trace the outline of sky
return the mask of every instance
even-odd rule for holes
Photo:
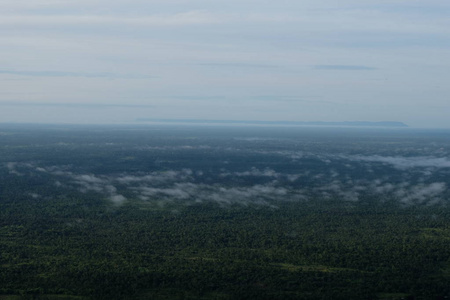
[[[450,87],[448,80],[450,73],[450,2],[446,0],[376,0],[281,0],[277,1],[255,0],[107,0],[36,0],[30,1],[0,0],[0,122],[55,123],[133,123],[137,118],[284,121],[398,121],[413,127],[450,128]]]

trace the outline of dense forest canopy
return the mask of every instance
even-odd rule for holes
[[[450,296],[450,194],[450,143],[448,131],[407,129],[263,127],[130,126],[4,125],[0,125],[0,299],[346,299],[443,299]]]

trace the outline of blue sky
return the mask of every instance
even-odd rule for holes
[[[277,1],[235,0],[221,1],[145,0],[36,0],[30,1],[2,0],[0,4],[0,122],[91,123],[129,123],[138,118],[297,121],[402,121],[413,127],[450,127],[450,86],[448,82],[450,66],[450,2],[442,0],[417,1],[409,0],[371,1],[342,0],[302,1],[281,0]]]

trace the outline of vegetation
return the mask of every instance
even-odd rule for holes
[[[138,186],[126,188],[117,184],[115,193],[122,193],[128,199],[120,204],[112,202],[108,193],[90,186],[82,190],[73,188],[77,183],[76,170],[97,174],[91,181],[99,180],[119,170],[141,172],[142,165],[133,163],[147,155],[121,145],[108,148],[97,143],[92,146],[78,144],[63,152],[54,143],[54,138],[43,129],[40,144],[33,144],[29,135],[18,137],[20,130],[9,130],[17,143],[5,138],[0,151],[4,165],[0,170],[0,299],[263,299],[443,299],[450,296],[450,209],[445,201],[434,205],[406,205],[397,199],[368,193],[361,196],[358,201],[346,201],[337,197],[321,197],[315,194],[308,198],[289,201],[289,194],[263,202],[230,202],[178,200],[169,201],[165,195],[144,199],[131,191]],[[73,164],[64,171],[36,171],[38,165],[50,170],[56,166],[67,166],[70,159]],[[180,164],[195,157],[187,151],[176,154]],[[234,152],[223,159],[245,161],[241,156]],[[195,160],[205,171],[208,167],[198,153]],[[252,180],[258,184],[264,184],[265,177],[239,180]],[[222,187],[239,183],[224,178]],[[172,154],[160,155],[159,160],[167,160]],[[167,171],[169,162],[157,167]],[[129,160],[113,159],[118,157],[137,157]],[[64,138],[76,140],[77,134]],[[283,165],[283,157],[275,163]],[[54,185],[56,175],[60,185]],[[95,146],[98,151],[88,151]],[[199,180],[192,175],[192,182]],[[255,157],[252,166],[259,160]],[[104,169],[98,173],[102,164]]]

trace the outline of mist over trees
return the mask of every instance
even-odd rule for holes
[[[9,299],[330,299],[399,299],[411,297],[431,299],[449,297],[450,257],[449,205],[450,143],[445,132],[402,129],[259,128],[152,126],[43,126],[1,125],[0,131],[0,296]]]

